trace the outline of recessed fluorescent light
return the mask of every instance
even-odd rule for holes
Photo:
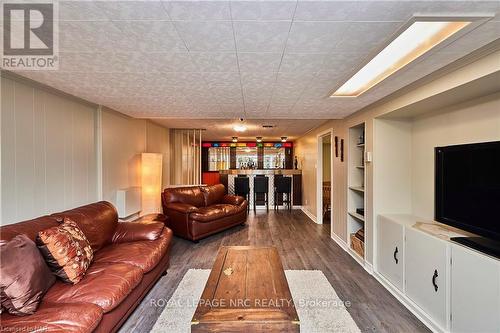
[[[355,97],[360,95],[380,82],[392,74],[427,52],[434,47],[471,23],[472,22],[454,21],[418,21],[413,23],[353,76],[332,94],[331,97]]]
[[[236,125],[232,128],[237,132],[242,132],[246,131],[247,127],[243,125]]]

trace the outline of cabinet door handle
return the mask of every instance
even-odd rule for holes
[[[398,248],[396,245],[396,247],[393,254],[394,259],[396,264],[398,264],[398,260],[399,261],[397,257],[398,252]]]
[[[439,291],[438,290],[438,285],[436,283],[436,279],[438,276],[438,272],[439,271],[435,270],[432,278],[432,283],[434,287],[435,292]]]

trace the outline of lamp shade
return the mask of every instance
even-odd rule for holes
[[[142,200],[142,215],[161,212],[161,201],[162,179],[162,162],[163,158],[162,154],[154,153],[142,153],[141,158],[141,162]]]

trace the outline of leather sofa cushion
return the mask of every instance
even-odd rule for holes
[[[200,222],[208,222],[222,218],[228,216],[236,214],[238,211],[237,207],[232,205],[226,204],[215,204],[217,205],[212,205],[208,207],[200,208],[199,207],[198,211],[190,214],[190,219]]]
[[[174,203],[176,202],[188,204],[197,207],[205,207],[205,197],[199,186],[194,187],[187,187],[173,188],[165,189],[162,195],[163,203],[164,206],[168,206],[169,203]]]
[[[0,239],[3,241],[8,241],[12,239],[18,235],[23,234],[29,237],[33,242],[40,231],[59,225],[61,223],[54,217],[48,216],[44,216],[38,218],[17,223],[3,226],[0,229]]]
[[[55,278],[37,248],[34,242],[24,235],[18,235],[10,241],[0,246],[0,294],[1,306],[9,311],[7,312],[17,315],[24,315],[33,314],[36,310],[44,294],[55,283]]]
[[[95,263],[125,263],[139,267],[145,274],[155,268],[165,254],[172,240],[172,230],[165,228],[158,239],[153,241],[139,241],[133,242],[112,244],[104,248],[97,253],[95,259]]]
[[[225,195],[225,186],[222,184],[218,184],[210,186],[202,187],[201,186],[201,190],[204,194],[205,198],[205,206],[210,206],[216,204],[222,203],[222,201]]]
[[[222,203],[227,204],[237,205],[241,205],[245,200],[245,198],[241,196],[231,195],[225,195],[222,200]]]
[[[102,201],[63,212],[51,215],[55,217],[62,219],[66,217],[76,222],[89,241],[91,246],[94,251],[97,251],[101,248],[110,243],[116,227],[118,223],[118,215],[116,209],[111,203]]]
[[[148,240],[150,241],[158,239],[163,230],[165,225],[161,222],[146,221],[142,222],[119,222],[112,238],[112,243],[119,243],[141,241]]]
[[[47,293],[43,300],[48,302],[61,303],[82,302],[95,304],[101,307],[105,313],[110,311],[122,302],[126,297],[140,282],[143,276],[143,272],[139,267],[122,263],[110,263],[94,262],[89,268],[85,276],[79,283],[74,285],[68,284],[58,281],[54,285]]]
[[[51,269],[53,273],[64,281],[70,283],[78,283],[83,277],[93,259],[93,251],[86,237],[75,222],[65,217],[64,223],[58,226],[47,229],[39,232],[36,242],[47,263]]]
[[[39,332],[62,333],[90,333],[97,327],[103,316],[103,311],[99,306],[88,303],[67,303],[62,306],[54,303],[42,302],[39,308],[33,315],[20,317],[6,314],[1,314],[1,327],[7,332]]]

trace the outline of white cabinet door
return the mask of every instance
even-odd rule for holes
[[[377,255],[378,265],[378,272],[381,274],[395,286],[403,292],[403,273],[404,245],[403,241],[404,229],[403,225],[394,222],[388,219],[383,216],[379,216],[378,221],[378,235],[377,244],[378,251]]]
[[[447,268],[449,268],[448,244],[441,240],[416,230],[411,227],[406,227],[405,256],[405,265],[406,295],[412,300],[440,326],[443,328],[447,327],[447,287],[448,275]]]
[[[451,311],[452,317],[451,326],[452,332],[462,333],[467,332],[479,332],[483,333],[496,332],[500,332],[500,262],[496,260],[454,244],[452,248],[451,283]]]

